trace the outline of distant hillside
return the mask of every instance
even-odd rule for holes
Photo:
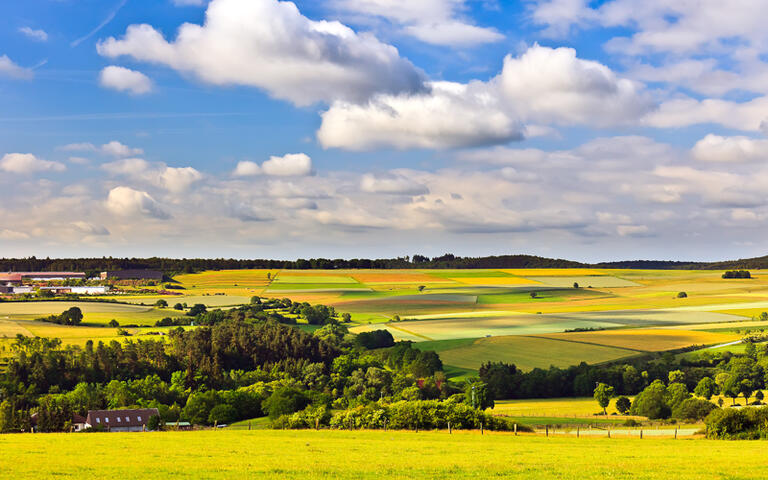
[[[478,257],[461,257],[450,254],[432,258],[417,255],[387,259],[327,259],[323,258],[288,260],[254,259],[178,259],[154,257],[150,258],[122,258],[106,257],[100,258],[42,259],[34,257],[18,259],[0,259],[0,272],[15,271],[83,271],[90,276],[104,270],[147,269],[158,270],[170,275],[208,270],[243,269],[405,269],[422,268],[426,269],[525,268],[591,268],[642,269],[694,269],[698,270],[755,269],[768,268],[768,256],[719,262],[695,262],[642,260],[607,262],[591,264],[562,259],[557,259],[528,255],[509,255]]]

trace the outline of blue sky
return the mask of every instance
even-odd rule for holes
[[[768,109],[768,36],[763,1],[728,3],[703,0],[672,6],[663,1],[501,0],[344,0],[281,2],[276,0],[30,0],[0,4],[0,187],[7,193],[0,207],[0,248],[5,256],[150,255],[264,257],[382,257],[417,253],[473,255],[527,253],[587,260],[642,258],[716,259],[762,255],[768,209],[767,129]]]

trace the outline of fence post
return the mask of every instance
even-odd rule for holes
[[[610,431],[610,427],[607,431],[607,434],[609,435],[607,435],[609,439],[611,438]]]
[[[578,425],[577,428],[576,437],[579,438],[580,436],[580,428]]]
[[[678,428],[675,428],[675,431],[674,438],[677,439],[678,432]]]
[[[448,422],[448,426],[449,434],[452,434],[452,427],[450,422]]]
[[[481,431],[481,435],[484,435],[484,426],[483,422],[480,423]]]
[[[248,429],[250,432],[251,428],[251,423],[249,420],[248,425]]]
[[[644,438],[643,437],[643,430],[641,427],[640,432],[640,439]]]
[[[515,423],[514,426],[514,435],[517,436],[517,423]]]
[[[547,424],[545,427],[545,431],[546,437],[548,437],[549,431],[549,427]]]

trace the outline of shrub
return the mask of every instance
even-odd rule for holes
[[[207,309],[205,305],[203,304],[194,304],[187,313],[187,315],[192,316],[197,316],[206,313]]]
[[[294,413],[303,409],[309,404],[309,400],[304,392],[292,387],[284,387],[274,391],[262,404],[263,411],[269,415],[270,419],[274,420],[283,415]]]
[[[168,305],[167,301],[163,299],[159,299],[155,304],[156,307],[163,308],[167,307]]]
[[[715,409],[705,418],[706,434],[708,438],[731,439],[751,439],[768,438],[768,409],[758,408],[731,409]]]
[[[682,291],[677,294],[677,298],[687,298],[687,293]]]
[[[709,401],[695,398],[690,398],[685,400],[675,407],[672,412],[672,417],[683,420],[701,420],[718,407]]]
[[[394,345],[394,339],[391,333],[387,330],[382,329],[368,332],[362,332],[357,335],[356,339],[356,343],[361,346],[368,349],[374,349],[390,347]]]
[[[747,279],[751,278],[750,272],[746,270],[735,270],[731,271],[726,271],[722,276],[723,279]]]
[[[508,431],[513,428],[512,424],[507,420],[489,415],[466,404],[451,402],[443,402],[436,400],[420,400],[416,401],[402,401],[386,405],[376,404],[370,404],[338,412],[330,419],[330,426],[334,428],[352,428],[381,429],[385,427],[398,430],[421,429],[447,429],[449,421],[452,428],[461,429],[478,429],[482,423],[484,428],[491,430],[503,430]],[[524,425],[518,425],[518,431],[530,431]]]
[[[616,409],[620,414],[625,415],[630,411],[631,407],[631,401],[626,396],[622,396],[617,399],[616,404]]]
[[[228,424],[237,420],[238,416],[238,412],[231,405],[225,404],[220,404],[212,408],[207,419],[209,424]]]

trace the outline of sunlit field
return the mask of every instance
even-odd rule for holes
[[[605,479],[763,479],[768,475],[762,443],[697,440],[598,438],[549,438],[538,436],[468,432],[432,432],[262,431],[215,431],[136,434],[82,434],[0,435],[0,469],[4,477],[23,480],[69,477],[74,478],[133,478],[164,479],[170,477],[196,479],[264,478],[281,479],[405,479],[436,478]]]

